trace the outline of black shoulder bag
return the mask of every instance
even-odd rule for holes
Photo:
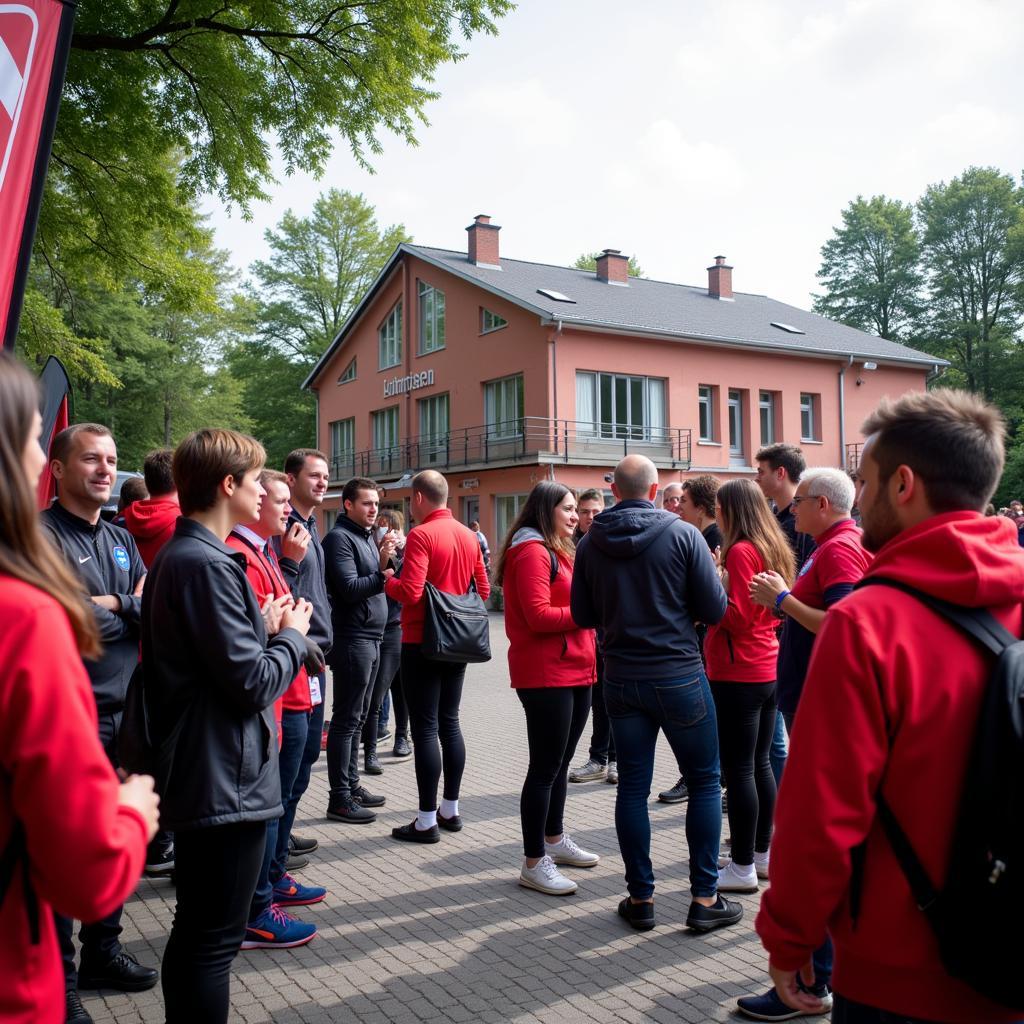
[[[449,663],[479,663],[491,660],[489,637],[489,617],[484,603],[476,589],[475,581],[471,580],[468,592],[460,595],[453,595],[439,590],[428,581],[424,588],[424,607],[425,611],[422,647],[423,656],[430,660]]]

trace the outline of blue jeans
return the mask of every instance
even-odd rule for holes
[[[663,730],[690,789],[685,831],[689,848],[691,894],[701,897],[713,897],[717,890],[717,863],[722,826],[717,722],[713,700],[705,673],[700,668],[685,678],[652,682],[647,680],[637,681],[605,680],[605,697],[616,749],[619,774],[615,815],[617,832],[629,894],[636,899],[648,899],[654,894],[654,876],[650,854],[650,822],[647,803],[653,775],[655,748],[659,729]]]
[[[780,782],[788,753],[788,736],[783,715],[780,713],[776,715],[774,731],[769,757],[771,767],[777,788]]]
[[[282,797],[284,812],[279,820],[275,846],[269,879],[272,884],[277,882],[287,871],[288,845],[297,807],[298,799],[291,799],[302,765],[308,739],[312,712],[286,710],[282,714],[282,744],[279,757]],[[316,733],[317,753],[319,753],[320,731]],[[321,703],[320,708],[320,721],[323,715]]]
[[[325,714],[325,706],[322,702],[313,708],[308,721],[307,739],[295,780],[290,794],[287,798],[282,794],[284,810],[281,820],[289,823],[289,834],[294,820],[298,803],[306,791],[310,782],[312,766],[317,762],[321,753],[321,743]],[[320,691],[323,695],[326,678],[324,674],[319,675]]]

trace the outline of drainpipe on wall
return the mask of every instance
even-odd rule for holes
[[[838,376],[839,410],[839,430],[840,458],[839,463],[844,470],[848,469],[847,462],[846,441],[845,406],[845,374],[847,370],[853,363],[853,356],[849,355],[847,364],[841,366]]]

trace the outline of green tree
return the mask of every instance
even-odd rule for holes
[[[890,340],[906,339],[913,333],[922,309],[921,298],[920,244],[914,223],[912,206],[879,195],[868,199],[858,196],[842,213],[842,224],[821,249],[822,264],[816,275],[825,287],[824,294],[814,296],[813,308],[816,313]]]
[[[598,257],[603,254],[600,252],[582,253],[572,265],[574,269],[596,271],[596,262]],[[646,276],[634,256],[628,257],[628,276],[642,278]]]

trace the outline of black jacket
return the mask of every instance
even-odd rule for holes
[[[56,502],[41,513],[41,523],[72,569],[79,576],[88,595],[117,595],[122,608],[117,614],[91,602],[103,644],[103,653],[99,659],[85,661],[99,713],[112,713],[122,709],[129,680],[139,660],[138,642],[141,599],[132,593],[147,572],[133,538],[126,530],[100,518],[95,526],[68,511]]]
[[[670,511],[656,509],[650,501],[627,500],[599,514],[577,548],[571,592],[571,614],[578,627],[602,628],[606,678],[616,681],[654,681],[682,678],[702,669],[694,621],[716,623],[725,615],[727,600],[702,533]]]
[[[318,532],[315,514],[307,520],[293,510],[289,516],[288,529],[295,523],[301,524],[310,534],[310,542],[306,555],[300,563],[281,558],[281,539],[276,536],[271,539],[271,544],[279,558],[281,568],[294,598],[304,598],[312,603],[313,611],[307,637],[318,645],[325,657],[330,650],[333,640],[329,599],[325,580],[325,555]]]
[[[380,556],[373,539],[373,531],[358,526],[343,513],[323,540],[327,585],[332,607],[332,626],[336,643],[343,638],[382,639],[388,616],[387,601],[383,593],[385,578],[380,569]]]
[[[287,689],[300,667],[305,648],[304,637],[289,628],[268,639],[255,594],[246,577],[244,555],[229,548],[200,523],[180,517],[173,537],[159,552],[150,571],[142,602],[142,649],[146,699],[158,751],[157,786],[161,796],[161,825],[169,830],[273,819],[282,813],[274,703]]]

